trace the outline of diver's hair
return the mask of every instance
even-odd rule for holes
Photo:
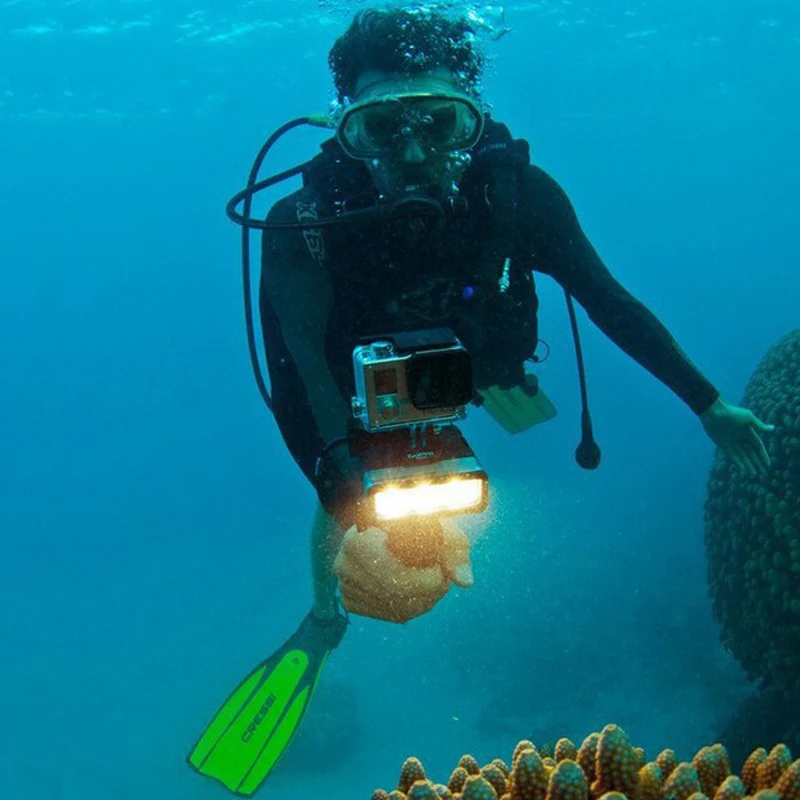
[[[468,93],[477,95],[479,78],[484,60],[473,28],[465,18],[450,18],[440,11],[424,8],[394,8],[390,9],[366,9],[357,13],[346,32],[336,40],[329,53],[328,60],[340,103],[353,95],[357,79],[363,72],[370,69],[406,74],[420,73],[438,67],[447,67],[456,75],[461,89]]]

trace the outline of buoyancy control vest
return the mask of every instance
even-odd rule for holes
[[[458,195],[446,206],[444,224],[434,231],[404,227],[388,219],[372,219],[364,223],[325,229],[314,234],[325,237],[324,266],[329,272],[334,298],[326,339],[326,359],[344,397],[353,395],[352,349],[363,337],[444,325],[452,329],[472,355],[476,388],[498,385],[505,388],[524,383],[524,362],[534,357],[538,339],[537,316],[538,303],[533,276],[532,256],[521,233],[528,227],[519,221],[522,173],[530,163],[528,141],[513,138],[505,125],[486,118],[483,135],[470,154],[472,159],[460,182]],[[374,205],[376,192],[366,166],[345,156],[335,139],[330,139],[303,171],[304,184],[318,196],[322,216]]]

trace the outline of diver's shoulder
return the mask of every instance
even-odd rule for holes
[[[530,163],[523,172],[523,184],[522,188],[525,199],[535,206],[540,206],[548,201],[553,202],[569,202],[567,194],[563,187],[553,176],[540,166]]]

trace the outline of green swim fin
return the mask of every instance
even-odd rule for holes
[[[340,614],[330,621],[320,619],[310,612],[293,635],[271,656],[255,668],[232,693],[211,721],[187,758],[188,764],[199,773],[216,779],[237,795],[251,797],[269,774],[289,744],[307,709],[321,671],[330,652],[339,645],[348,621]]]
[[[482,406],[509,434],[521,433],[538,424],[548,421],[557,415],[557,410],[538,384],[537,376],[529,374],[526,378],[526,385],[503,389],[495,385],[478,391],[483,401]]]

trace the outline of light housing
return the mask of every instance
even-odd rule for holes
[[[464,515],[483,512],[488,504],[488,477],[466,441],[455,426],[445,426],[428,437],[426,446],[411,450],[395,446],[373,449],[365,454],[364,486],[373,516],[377,521],[394,520],[435,515]],[[372,434],[389,439],[389,432],[382,434]],[[399,440],[395,433],[393,445]]]

